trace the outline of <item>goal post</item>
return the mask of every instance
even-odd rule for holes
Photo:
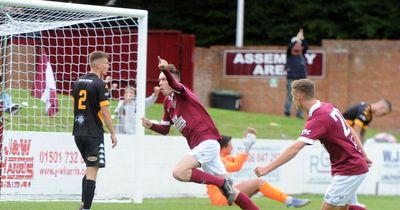
[[[74,81],[89,71],[88,54],[95,50],[101,50],[109,53],[111,66],[109,72],[110,80],[103,78],[107,83],[110,92],[111,112],[122,97],[126,86],[136,86],[137,116],[145,116],[145,108],[148,11],[142,10],[78,4],[35,0],[0,0],[0,60],[1,82],[0,140],[1,174],[0,196],[6,191],[16,195],[23,195],[22,191],[28,188],[34,188],[35,180],[40,174],[34,171],[35,175],[29,174],[22,174],[26,181],[16,180],[10,165],[4,165],[5,162],[17,159],[32,161],[32,165],[36,166],[47,162],[46,155],[48,151],[19,151],[14,154],[10,151],[15,143],[19,149],[31,142],[40,143],[35,139],[30,139],[30,136],[63,136],[55,141],[63,144],[68,141],[68,149],[73,141],[72,135],[73,109],[71,101],[71,88]],[[127,170],[135,170],[128,173],[135,177],[131,181],[133,193],[129,192],[118,192],[122,196],[128,195],[135,202],[142,203],[141,171],[136,169],[140,169],[143,163],[143,149],[144,129],[141,125],[140,117],[136,117],[136,133],[132,135],[124,135],[123,139],[130,139],[134,141],[133,154],[133,165],[127,166]],[[69,151],[59,151],[55,148],[54,154],[65,163]],[[20,156],[25,153],[31,155],[26,157]],[[34,189],[28,189],[31,196]],[[105,135],[105,140],[108,144],[109,140]],[[30,150],[37,147],[31,145]]]

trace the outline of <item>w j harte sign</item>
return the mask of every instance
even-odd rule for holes
[[[229,77],[233,76],[234,77],[240,76],[257,77],[269,76],[284,77],[286,76],[285,66],[286,62],[286,50],[226,50],[224,53],[224,70],[225,76]],[[324,60],[325,58],[324,51],[320,50],[309,50],[304,57],[307,64],[308,76],[315,78],[324,78]]]

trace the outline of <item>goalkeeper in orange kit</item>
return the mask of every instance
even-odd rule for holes
[[[289,207],[301,207],[306,205],[310,203],[310,200],[304,199],[300,199],[289,196],[276,188],[272,186],[264,180],[259,178],[255,178],[247,181],[244,181],[233,186],[250,197],[260,191],[264,196],[285,204]],[[222,136],[222,138],[219,142],[221,147],[220,156],[227,171],[230,172],[236,172],[240,171],[242,167],[248,158],[249,152],[251,148],[255,142],[256,138],[256,130],[252,128],[248,128],[245,134],[243,142],[245,151],[234,156],[230,154],[233,149],[231,137],[227,136]],[[226,197],[222,194],[218,187],[213,185],[207,185],[207,193],[212,205],[227,205],[227,201]]]

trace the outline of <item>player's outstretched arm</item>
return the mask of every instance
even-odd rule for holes
[[[246,153],[239,153],[238,155],[231,157],[234,158],[230,161],[223,162],[224,165],[226,169],[229,173],[233,172],[237,172],[240,171],[247,160],[249,155]]]
[[[263,176],[267,174],[284,164],[289,161],[294,157],[295,157],[300,150],[306,145],[306,143],[301,141],[296,141],[288,148],[274,160],[270,163],[264,167],[257,167],[254,171],[255,173],[258,177]]]
[[[154,131],[158,133],[163,135],[167,135],[168,134],[170,130],[170,126],[168,125],[156,124],[151,121],[153,120],[150,120],[144,117],[142,117],[141,120],[142,120],[142,124],[144,127]]]
[[[142,126],[146,128],[150,128],[149,129],[152,127],[153,123],[151,122],[152,121],[144,117],[141,118],[142,122]]]

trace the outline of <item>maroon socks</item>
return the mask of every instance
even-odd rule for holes
[[[237,200],[236,198],[235,202],[241,209],[246,210],[259,210],[259,209],[248,196],[241,192],[238,195]]]
[[[363,206],[353,205],[349,205],[349,210],[366,210],[366,208],[362,207]]]
[[[200,170],[196,169],[192,169],[192,174],[190,180],[192,182],[198,183],[201,184],[212,184],[217,186],[220,187],[224,184],[224,179],[216,176],[211,175]]]

